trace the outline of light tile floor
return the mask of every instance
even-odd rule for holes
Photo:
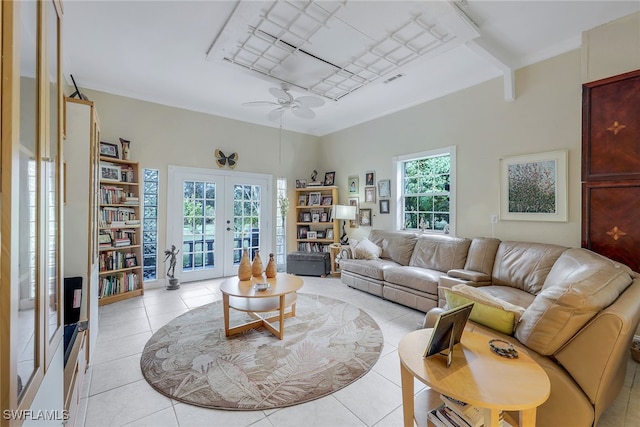
[[[220,279],[183,284],[179,290],[152,289],[145,291],[145,296],[101,307],[99,315],[99,334],[88,377],[83,390],[84,396],[81,406],[86,426],[160,426],[289,427],[360,427],[365,426],[388,427],[402,426],[401,388],[397,346],[401,338],[422,323],[422,313],[345,286],[336,278],[304,277],[303,293],[320,294],[349,302],[365,310],[378,322],[385,339],[383,351],[376,365],[361,379],[329,396],[296,406],[274,410],[260,411],[224,411],[201,408],[174,401],[153,390],[142,377],[139,364],[140,356],[145,344],[152,334],[169,321],[195,307],[222,299],[219,289]],[[629,358],[626,380],[620,396],[600,420],[598,427],[630,427],[640,425],[640,365]],[[425,387],[416,381],[415,393]]]

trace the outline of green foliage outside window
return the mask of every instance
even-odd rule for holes
[[[404,225],[406,229],[444,230],[450,221],[450,205],[449,201],[450,179],[450,154],[403,162],[403,192],[404,214]]]

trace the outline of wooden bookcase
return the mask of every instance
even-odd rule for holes
[[[297,250],[305,252],[330,252],[330,244],[339,242],[339,221],[332,218],[332,206],[338,203],[338,190],[337,186],[312,186],[314,187],[297,188],[295,201],[296,205],[296,232]],[[316,233],[315,239],[309,235],[309,232]],[[319,204],[309,205],[315,201]],[[316,235],[320,233],[321,237]]]
[[[99,258],[99,276],[98,291],[99,305],[104,305],[143,294],[142,253],[142,230],[140,168],[137,162],[100,156],[100,163],[98,234]]]

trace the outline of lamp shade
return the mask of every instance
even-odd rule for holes
[[[338,205],[334,205],[333,208],[333,215],[332,215],[334,219],[345,220],[354,220],[356,217],[356,206]]]

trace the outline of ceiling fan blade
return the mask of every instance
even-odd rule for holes
[[[268,120],[273,121],[278,120],[284,113],[284,108],[277,108],[268,113],[267,118]]]
[[[293,101],[293,97],[286,91],[282,89],[278,88],[270,88],[269,90],[270,92],[273,96],[286,102],[290,102]]]
[[[315,117],[315,113],[310,109],[306,107],[298,106],[300,107],[296,107],[292,108],[292,111],[296,116],[307,119],[311,119]]]
[[[270,101],[254,101],[252,102],[248,102],[241,104],[244,106],[264,106],[268,105],[271,106],[275,105],[279,105],[280,104]]]
[[[308,107],[310,108],[323,106],[326,102],[322,99],[317,97],[311,96],[302,96],[295,99],[295,101],[302,107]]]

